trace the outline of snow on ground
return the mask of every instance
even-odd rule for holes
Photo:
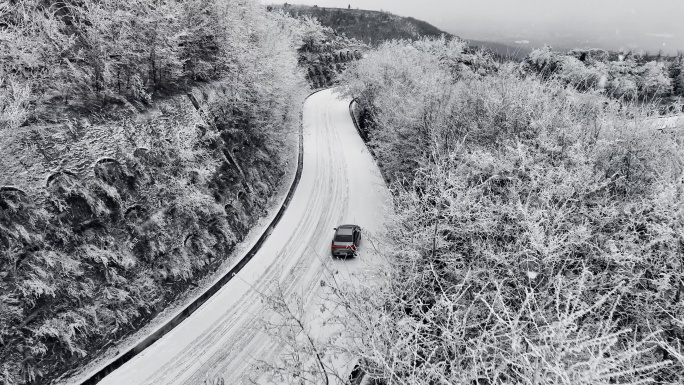
[[[348,111],[349,100],[338,99],[334,91],[326,90],[313,95],[305,102],[303,114],[304,140],[304,162],[301,180],[286,212],[261,249],[239,274],[189,318],[150,347],[104,379],[100,384],[201,384],[205,378],[224,377],[226,384],[246,384],[259,377],[257,360],[276,363],[283,347],[260,328],[259,318],[269,313],[261,295],[274,291],[277,282],[285,297],[300,296],[306,305],[308,319],[315,318],[326,289],[320,281],[330,271],[339,272],[339,279],[353,280],[369,269],[377,269],[381,263],[372,250],[369,239],[382,240],[389,201],[389,194],[378,169],[367,149],[355,130]],[[362,226],[365,239],[358,258],[343,260],[332,260],[329,249],[334,227],[343,223],[354,223]],[[334,363],[342,370],[351,370],[349,358],[337,358]],[[312,334],[323,336],[333,333],[319,322]]]

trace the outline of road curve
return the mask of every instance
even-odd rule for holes
[[[339,99],[333,90],[326,90],[310,96],[303,106],[303,168],[300,182],[284,215],[260,249],[238,275],[182,323],[151,346],[102,380],[100,384],[201,384],[206,378],[223,377],[226,384],[247,384],[258,378],[257,359],[275,363],[283,349],[280,343],[262,331],[257,320],[269,313],[262,300],[262,293],[270,293],[277,284],[286,296],[301,295],[313,314],[320,304],[321,278],[330,270],[344,271],[343,277],[349,277],[373,266],[377,259],[369,243],[363,244],[358,258],[340,261],[329,258],[329,247],[334,227],[343,223],[356,223],[362,227],[366,238],[383,239],[389,194],[375,162],[354,127],[349,112],[349,100]]]

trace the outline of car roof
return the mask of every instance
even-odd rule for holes
[[[354,228],[359,226],[352,224],[344,224],[337,227],[341,229],[344,228]]]
[[[351,227],[338,227],[338,229],[336,233],[340,235],[348,235],[352,234],[353,228]]]

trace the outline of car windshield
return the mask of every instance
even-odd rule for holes
[[[334,239],[335,242],[352,242],[352,235],[350,234],[337,234]]]

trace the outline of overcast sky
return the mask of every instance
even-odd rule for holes
[[[653,52],[662,49],[668,52],[684,51],[684,0],[490,0],[333,0],[297,0],[290,3],[313,5],[324,7],[348,7],[375,10],[384,10],[402,16],[411,16],[428,22],[446,31],[465,38],[503,40],[509,43],[526,40],[549,42],[554,41],[578,41],[588,45],[610,45],[612,49],[626,48],[645,49]],[[265,3],[275,3],[271,1],[261,1]]]

